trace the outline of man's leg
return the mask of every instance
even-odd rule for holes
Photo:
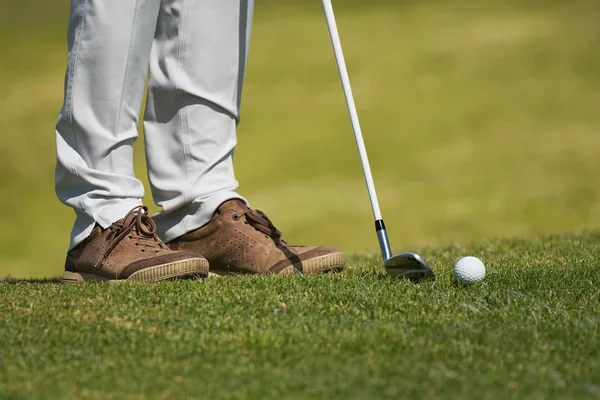
[[[142,100],[147,66],[158,14],[160,0],[72,0],[68,34],[68,64],[65,85],[65,98],[56,128],[57,154],[56,181],[56,192],[61,201],[75,210],[77,217],[72,234],[70,248],[74,247],[89,235],[96,222],[105,228],[122,217],[132,208],[140,204],[145,193],[142,183],[133,176],[133,143],[137,136],[136,127]]]
[[[235,191],[238,185],[234,175],[232,161],[236,138],[236,125],[239,119],[239,110],[253,11],[253,0],[163,0],[150,61],[149,87],[145,117],[145,140],[149,176],[154,199],[164,210],[155,217],[161,237],[167,242],[205,224],[210,220],[219,205],[228,199],[241,198]]]
[[[84,282],[90,280],[120,280],[151,281],[191,275],[206,275],[208,263],[196,254],[170,251],[157,237],[153,223],[141,203],[144,192],[142,183],[134,177],[132,144],[137,137],[136,127],[141,104],[147,66],[161,0],[72,0],[68,39],[69,56],[65,85],[65,100],[56,128],[57,152],[56,191],[60,200],[74,209],[77,217],[73,230],[62,279],[66,282]]]
[[[281,240],[281,234],[263,213],[251,209],[235,191],[237,187],[232,164],[242,87],[246,62],[253,4],[253,0],[163,0],[150,64],[149,91],[145,120],[146,148],[150,180],[155,200],[165,209],[156,219],[162,236],[172,249],[197,252],[208,259],[211,271],[218,273],[261,273],[284,274],[299,272],[307,273],[340,270],[344,264],[344,256],[339,250],[326,247],[293,247]]]

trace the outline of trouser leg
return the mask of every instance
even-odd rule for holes
[[[55,189],[60,200],[75,210],[76,220],[72,233],[70,249],[88,236],[96,222],[104,227],[121,218],[133,207],[140,204],[144,193],[143,184],[133,176],[133,143],[137,137],[137,125],[143,94],[146,73],[161,0],[72,0],[68,32],[68,63],[65,84],[64,102],[56,127],[57,159]]]
[[[144,126],[148,173],[154,199],[164,210],[155,217],[162,240],[168,241],[205,224],[222,202],[232,198],[241,198],[235,191],[238,185],[234,176],[232,160],[236,141],[236,126],[239,120],[239,111],[253,11],[253,0],[163,0],[150,59],[149,84]]]

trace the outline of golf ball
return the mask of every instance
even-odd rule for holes
[[[460,259],[455,265],[454,274],[456,278],[460,283],[465,284],[470,284],[482,281],[484,279],[486,271],[483,262],[477,258],[472,256],[468,256]]]

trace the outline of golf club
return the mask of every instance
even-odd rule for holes
[[[406,278],[416,282],[425,279],[435,279],[435,275],[427,263],[417,254],[408,252],[392,255],[391,249],[385,225],[381,213],[376,193],[360,125],[342,48],[331,0],[323,0],[323,5],[342,84],[363,170],[373,212],[378,239],[387,273],[392,276]]]

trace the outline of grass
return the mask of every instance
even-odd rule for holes
[[[67,2],[53,4],[37,0],[6,3],[0,16],[0,88],[0,130],[4,134],[0,154],[0,277],[12,277],[0,282],[0,399],[9,398],[225,398],[532,398],[600,398],[600,279],[596,269],[600,263],[600,112],[600,33],[597,0],[416,1],[404,0],[347,0],[334,3],[382,209],[395,250],[417,250],[435,267],[439,281],[417,285],[385,277],[379,259],[367,196],[319,1],[258,1],[235,163],[241,192],[256,207],[266,211],[290,242],[327,244],[341,248],[350,255],[349,267],[342,275],[280,277],[242,277],[143,285],[90,285],[71,287],[59,284],[73,213],[57,201],[53,192],[54,144],[53,127],[61,105],[66,53]],[[482,258],[489,270],[484,284],[467,287],[455,285],[451,272],[454,261],[468,253]],[[136,147],[136,173],[146,184],[141,140]]]
[[[99,398],[103,399],[180,398],[242,399],[253,398],[346,398],[351,399],[384,398],[522,398],[539,399],[562,398],[592,399],[600,396],[600,275],[596,272],[600,259],[600,233],[551,236],[532,240],[504,240],[421,250],[440,278],[435,282],[416,285],[386,277],[377,257],[354,257],[344,274],[302,277],[241,277],[155,284],[65,286],[55,282],[24,281],[0,284],[1,311],[4,327],[0,331],[0,398]],[[452,263],[465,254],[477,255],[487,263],[488,275],[482,284],[465,287],[457,285],[452,278]]]

